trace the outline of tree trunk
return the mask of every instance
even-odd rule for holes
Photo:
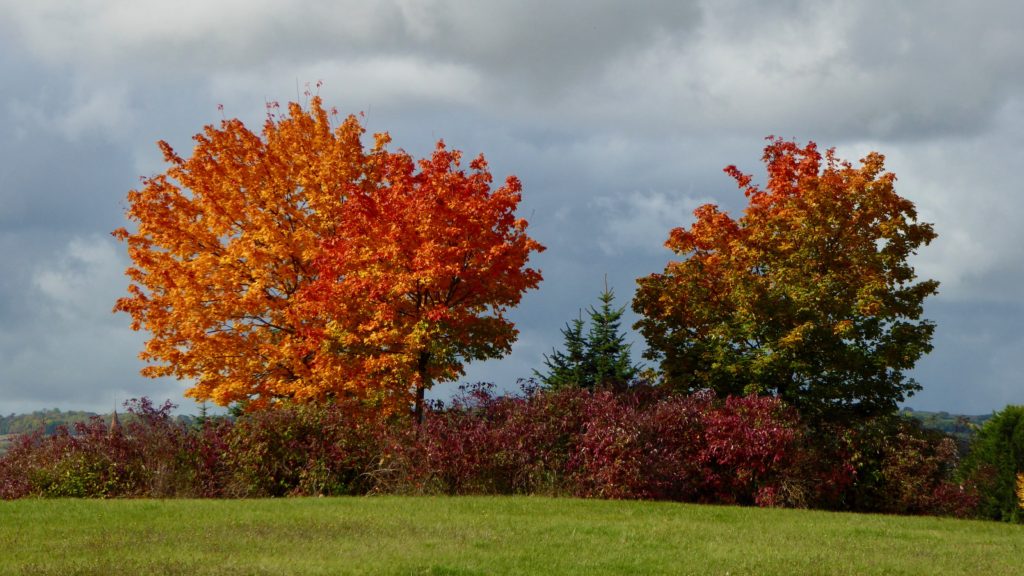
[[[425,420],[424,406],[425,388],[423,384],[417,385],[415,405],[415,418],[418,426],[422,426]]]
[[[425,409],[424,405],[425,391],[429,386],[430,382],[428,374],[428,369],[430,358],[430,353],[425,351],[420,353],[418,361],[417,370],[419,377],[419,383],[416,390],[415,409],[415,418],[418,426],[422,426],[425,420]]]

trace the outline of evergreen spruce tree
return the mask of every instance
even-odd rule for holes
[[[545,363],[548,369],[548,375],[543,375],[534,369],[535,374],[547,388],[558,389],[579,386],[590,379],[587,342],[583,334],[583,330],[585,323],[581,314],[579,318],[575,319],[561,330],[565,343],[565,352],[553,351],[552,356],[544,355]]]
[[[554,350],[551,356],[545,355],[544,360],[549,371],[546,375],[534,370],[535,374],[547,388],[558,389],[572,387],[621,389],[627,387],[639,371],[639,366],[632,364],[630,353],[631,346],[620,331],[621,318],[626,307],[613,308],[614,292],[606,286],[599,298],[600,307],[589,306],[588,314],[590,327],[585,337],[583,331],[585,323],[581,316],[565,326],[561,331],[565,340],[565,352]]]
[[[600,308],[590,307],[589,313],[590,321],[590,330],[586,340],[588,353],[592,367],[592,377],[594,385],[599,387],[622,388],[627,386],[637,374],[639,367],[633,364],[630,357],[631,344],[627,343],[619,328],[625,307],[613,309],[614,293],[606,285],[603,293],[599,296]]]

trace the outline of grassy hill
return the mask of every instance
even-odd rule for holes
[[[903,517],[660,503],[512,497],[371,497],[353,498],[188,501],[184,500],[28,500],[0,503],[0,574],[505,574],[1020,574],[1024,573],[1024,526],[926,517]]]

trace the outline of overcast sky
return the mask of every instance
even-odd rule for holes
[[[343,113],[365,112],[369,131],[390,131],[396,146],[422,156],[440,138],[469,155],[484,152],[497,180],[514,173],[525,183],[521,214],[548,250],[532,260],[546,278],[512,315],[522,333],[510,357],[469,366],[467,378],[510,387],[542,364],[542,355],[561,343],[560,327],[596,300],[606,275],[622,306],[630,303],[637,277],[661,270],[673,255],[662,246],[670,228],[690,223],[692,209],[709,200],[737,213],[745,200],[721,168],[734,163],[747,173],[764,174],[760,158],[766,135],[815,141],[854,161],[873,149],[885,154],[899,193],[916,203],[922,220],[934,223],[939,238],[915,259],[919,275],[941,281],[940,294],[926,303],[926,316],[938,323],[934,350],[914,371],[924,389],[906,403],[917,409],[983,414],[1024,400],[1024,302],[1024,197],[1019,170],[1024,164],[1024,3],[1012,0],[982,2],[710,1],[402,0],[383,1],[144,0],[0,1],[0,414],[52,407],[106,411],[128,398],[146,395],[195,408],[182,394],[188,383],[147,380],[138,375],[142,334],[130,332],[128,316],[111,314],[112,303],[125,291],[126,252],[108,233],[123,224],[126,192],[165,167],[155,141],[164,139],[186,154],[193,134],[225,113],[258,127],[267,101],[295,101],[308,83],[324,82],[319,94]]]

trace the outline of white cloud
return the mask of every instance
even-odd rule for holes
[[[226,112],[251,109],[254,99],[266,94],[286,94],[289,99],[305,100],[304,94],[288,94],[289,85],[297,92],[311,91],[321,94],[327,102],[343,104],[351,109],[339,110],[345,114],[375,105],[396,106],[427,106],[439,103],[458,106],[474,106],[480,101],[481,79],[473,69],[453,63],[427,60],[417,56],[380,56],[346,60],[340,59],[317,61],[295,66],[285,63],[272,63],[260,70],[241,70],[218,75],[212,79],[207,90],[211,98],[225,105]],[[320,89],[306,84],[321,80],[325,81]]]
[[[51,99],[42,99],[31,101],[14,98],[7,102],[7,114],[14,121],[17,139],[38,138],[40,130],[52,132],[59,135],[69,142],[76,143],[89,136],[97,135],[104,139],[123,139],[132,135],[136,127],[137,113],[131,102],[130,90],[125,85],[108,85],[89,89],[78,87],[68,96],[60,99],[58,105]]]
[[[648,135],[682,131],[709,136],[752,134],[835,140],[867,139],[914,140],[932,136],[978,132],[988,128],[1001,103],[1024,88],[1024,63],[1011,56],[1024,33],[1024,11],[1011,3],[989,6],[993,14],[982,14],[977,7],[965,4],[941,7],[928,3],[875,4],[870,2],[800,2],[770,5],[716,1],[703,3],[703,19],[694,34],[651,34],[646,42],[610,56],[597,88],[591,83],[578,86],[573,99],[553,110],[548,119],[561,115],[588,123],[611,124],[620,131]]]
[[[40,294],[39,305],[62,320],[86,320],[110,325],[112,316],[111,311],[115,300],[127,284],[123,274],[127,264],[112,240],[97,236],[73,238],[57,258],[39,267],[33,276],[32,283]]]
[[[112,240],[99,236],[75,237],[49,260],[36,268],[25,288],[31,292],[24,301],[29,309],[22,311],[26,317],[20,324],[0,326],[0,393],[5,409],[23,411],[55,406],[105,411],[131,397],[149,396],[157,399],[170,398],[179,402],[185,386],[173,380],[150,381],[138,375],[141,363],[135,358],[145,336],[128,330],[128,319],[111,313],[114,300],[124,292],[127,282],[122,273],[127,262]]]
[[[1003,109],[996,117],[996,129],[982,134],[959,139],[945,139],[897,146],[888,156],[887,166],[898,175],[897,190],[916,203],[921,220],[934,223],[938,238],[932,245],[922,249],[916,261],[920,275],[941,280],[941,299],[1018,302],[1021,285],[1024,281],[1024,256],[1019,249],[1024,243],[1024,228],[1019,225],[1019,216],[1024,210],[1024,194],[1019,193],[1018,167],[1024,164],[1024,141],[1020,136],[1024,127],[1024,100]]]
[[[598,198],[593,203],[606,217],[606,227],[598,237],[598,244],[607,255],[618,255],[639,250],[649,252],[662,252],[669,233],[673,228],[689,225],[693,220],[693,211],[698,207],[712,201],[705,197],[699,198],[688,195],[672,194],[658,191],[642,192],[634,191],[624,195]]]
[[[68,108],[57,118],[56,123],[59,130],[69,141],[78,141],[85,133],[96,132],[120,139],[132,134],[136,124],[136,114],[131,101],[130,92],[124,85],[119,86],[105,86],[76,95],[69,103]]]
[[[80,90],[100,92],[127,75],[169,91],[186,82],[205,81],[216,102],[236,84],[251,95],[289,98],[291,83],[324,80],[347,101],[376,103],[402,101],[414,107],[417,99],[484,106],[522,123],[641,134],[674,132],[774,134],[816,138],[906,138],[983,129],[1002,100],[1024,87],[1024,64],[1012,54],[1024,30],[1024,10],[1010,4],[989,6],[990,14],[968,5],[793,2],[771,6],[742,2],[654,2],[628,6],[611,0],[577,3],[524,2],[384,1],[307,2],[300,6],[266,0],[152,2],[125,0],[93,0],[74,3],[0,1],[12,31],[32,55],[60,71],[69,71]],[[87,114],[111,99],[80,94],[73,109]]]

